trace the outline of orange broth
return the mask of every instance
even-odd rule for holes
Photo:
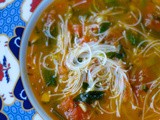
[[[30,83],[35,96],[42,107],[46,111],[49,116],[55,120],[61,119],[82,120],[90,119],[95,120],[97,119],[102,120],[160,120],[160,63],[160,38],[159,34],[160,28],[160,0],[98,0],[55,0],[41,15],[36,24],[33,30],[29,40],[27,52],[27,67]],[[97,49],[106,55],[98,54],[92,57],[91,61],[88,65],[88,67],[80,68],[76,70],[82,72],[80,78],[79,84],[75,82],[78,78],[78,76],[70,83],[69,82],[70,75],[74,74],[73,77],[80,74],[71,69],[67,62],[67,61],[74,52],[78,47],[81,48],[96,42],[100,45],[110,46],[115,47],[117,51],[104,52],[100,47]],[[94,87],[89,86],[94,84],[89,81],[88,71],[93,72],[96,66],[98,70],[99,63],[103,68],[96,76],[92,76],[92,80],[99,80],[98,75],[103,75],[110,68],[111,79],[106,75],[106,81],[112,81],[114,84],[104,81],[98,81]],[[74,67],[80,65],[86,60],[87,62],[89,51],[79,55],[78,62],[73,61]],[[67,84],[74,84],[81,87],[78,90],[74,87],[70,88]],[[120,79],[118,84],[122,84],[113,88],[116,83],[116,77]],[[108,64],[101,64],[102,60],[108,60]],[[115,65],[120,66],[121,69],[114,69]],[[95,50],[91,53],[98,52],[93,47],[89,48]],[[116,63],[113,67],[112,65],[111,61]],[[76,46],[75,41],[77,40],[78,46]],[[103,38],[99,43],[97,42],[102,38]],[[59,40],[63,41],[57,44]],[[122,89],[119,95],[117,93]],[[80,94],[85,96],[81,98]],[[87,72],[83,70],[87,68]],[[122,79],[118,76],[122,75]],[[86,78],[82,80],[82,76]],[[62,44],[66,42],[67,45]],[[125,74],[123,76],[120,72]],[[116,98],[112,96],[117,95]],[[86,58],[82,58],[86,55]]]

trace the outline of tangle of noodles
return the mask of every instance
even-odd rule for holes
[[[135,0],[98,0],[100,1],[92,0],[55,0],[42,14],[35,26],[30,38],[27,50],[27,70],[33,91],[37,99],[48,114],[54,119],[57,119],[51,111],[55,110],[55,113],[61,118],[73,120],[85,120],[89,119],[94,120],[101,119],[108,120],[112,119],[125,120],[158,120],[160,117],[160,58],[160,38],[159,34],[160,30],[160,22],[159,18],[160,12],[160,3],[156,0],[141,1]]]

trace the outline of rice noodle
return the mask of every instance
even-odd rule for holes
[[[42,63],[43,67],[47,69],[48,70],[54,70],[54,68],[51,68],[47,67],[46,63],[46,59],[49,57],[52,57],[52,54],[50,54],[43,57],[43,62]]]
[[[39,61],[38,65],[39,63],[38,69],[39,67],[39,72],[42,80],[44,80],[42,73],[41,67],[42,63],[41,62],[43,54],[41,51],[40,55],[38,63]]]
[[[86,0],[83,0],[73,5],[72,7],[76,7],[87,2]]]
[[[153,109],[154,112],[158,114],[160,114],[160,109],[158,112],[156,109],[156,105],[154,103],[155,99],[160,92],[160,90],[158,90],[152,97],[151,103],[150,104],[150,108]],[[157,107],[157,109],[158,109],[158,108]]]
[[[108,52],[112,51],[116,51],[116,48],[113,46],[106,45],[102,45],[94,44],[94,47],[92,47],[92,45],[86,43],[82,45],[81,48],[76,48],[69,53],[66,59],[66,63],[67,67],[71,70],[76,70],[76,71],[80,69],[82,71],[86,72],[88,75],[88,79],[89,88],[86,90],[89,91],[95,90],[100,91],[108,90],[110,89],[112,94],[114,95],[110,96],[110,99],[117,98],[120,94],[120,98],[123,99],[122,98],[124,90],[124,85],[125,87],[123,80],[128,80],[127,76],[126,75],[126,71],[123,70],[119,67],[122,66],[115,61],[107,58],[105,53]],[[97,58],[99,65],[93,68],[92,70],[87,71],[85,70],[90,68],[89,64],[90,65],[93,58]],[[105,69],[107,73],[108,77],[102,78],[100,79],[95,76],[103,69]],[[80,55],[81,55],[81,57],[85,60],[81,62],[82,63],[77,62],[79,60],[77,60]],[[120,99],[119,103],[118,100],[116,104],[121,104],[121,100]],[[87,53],[86,55],[82,56],[82,53]],[[120,116],[118,111],[117,110],[117,115]],[[76,64],[74,64],[74,63],[74,62],[76,58]],[[99,85],[99,83],[103,84],[103,86],[101,85]],[[83,57],[86,57],[87,54],[87,58],[84,58]],[[116,109],[119,110],[119,107]],[[112,85],[109,84],[111,83]],[[99,87],[96,87],[97,86]]]
[[[57,86],[52,87],[50,92],[49,97],[54,97],[57,101],[69,97],[73,98],[83,92],[85,93],[93,91],[104,93],[104,99],[100,100],[91,101],[91,106],[96,110],[102,114],[115,114],[117,118],[121,116],[121,107],[133,109],[135,113],[139,112],[138,110],[142,111],[142,120],[151,117],[146,114],[152,112],[160,115],[160,109],[159,105],[160,97],[160,77],[154,80],[149,80],[160,74],[154,71],[154,65],[158,63],[157,55],[160,57],[160,40],[152,39],[152,33],[148,29],[152,29],[152,24],[145,29],[142,18],[143,16],[150,19],[145,19],[145,26],[154,20],[149,18],[154,16],[147,14],[147,16],[138,9],[134,9],[127,12],[135,3],[125,8],[119,7],[106,7],[100,4],[95,0],[91,1],[81,0],[73,5],[71,5],[69,1],[69,6],[65,6],[64,10],[68,9],[68,11],[64,11],[58,12],[54,10],[50,12],[60,13],[56,15],[55,20],[48,19],[43,27],[43,33],[45,36],[46,44],[47,48],[49,44],[49,40],[55,40],[55,45],[48,49],[44,48],[48,51],[38,53],[39,57],[37,60],[36,54],[32,61],[36,69],[36,60],[38,63],[38,68],[40,76],[39,82],[45,79],[42,67],[49,71],[53,71],[52,78],[57,78]],[[143,39],[137,46],[128,42],[127,30],[133,32],[133,36],[131,36],[131,41],[137,40],[136,43],[143,38]],[[34,38],[29,47],[30,52],[29,57],[30,58],[34,55],[35,47],[35,40]],[[156,61],[150,64],[149,62],[152,62],[152,58],[142,64],[144,59],[145,60],[154,55],[156,54]],[[58,34],[54,36],[51,31],[55,24],[56,25]],[[86,2],[89,6],[90,12],[80,10],[85,10],[83,6]],[[127,19],[131,16],[132,21],[126,22],[122,21]],[[76,14],[77,9],[74,7],[80,7],[79,12]],[[84,81],[88,87],[83,89]],[[125,111],[122,115],[122,119],[128,117],[123,117],[127,112]],[[144,83],[147,90],[142,89]],[[52,53],[45,55],[49,50]],[[127,100],[127,105],[123,106]],[[144,73],[140,72],[144,69]],[[143,77],[143,81],[139,79]],[[47,91],[48,89],[41,88]],[[156,6],[158,10],[160,7]],[[80,5],[82,5],[82,9],[81,9]],[[126,14],[127,18],[124,18]],[[128,17],[128,12],[130,16]]]
[[[111,94],[110,99],[116,99],[116,103],[114,104],[117,104],[116,112],[117,116],[120,116],[120,112],[119,112],[122,101],[125,85],[124,79],[127,83],[128,79],[126,73],[126,71],[121,68],[121,64],[118,63],[118,61],[112,60],[108,58],[107,59],[106,53],[109,52],[115,52],[119,50],[114,46],[105,44],[102,45],[97,42],[90,42],[88,43],[80,44],[79,43],[77,47],[70,49],[70,50],[66,57],[65,62],[65,63],[67,67],[70,71],[69,77],[67,81],[63,81],[66,83],[66,86],[62,92],[67,95],[68,94],[73,95],[81,89],[85,76],[82,80],[82,78],[86,73],[87,75],[87,81],[90,87],[86,90],[89,91],[95,90],[98,91],[110,90]],[[104,70],[105,70],[107,77],[100,76],[102,77],[98,77],[99,72],[103,71]],[[96,64],[97,64],[94,68],[93,66],[94,60],[97,60]],[[81,57],[82,61],[77,60]]]
[[[63,55],[62,57],[61,66],[63,63],[65,58],[68,48],[71,48],[71,37],[70,33],[68,29],[68,21],[70,17],[70,15],[67,15],[65,22],[60,14],[59,16],[60,21],[61,19],[61,23],[58,25],[60,25],[59,34],[57,38],[58,39],[57,42],[58,40],[57,45],[58,47],[56,51],[58,51]]]
[[[142,120],[146,119],[145,118],[145,115],[149,109],[154,109],[152,110],[158,114],[160,114],[160,111],[157,111],[154,104],[155,100],[155,97],[159,94],[160,90],[160,77],[155,80],[154,81],[150,87],[149,91],[145,97],[143,108],[142,116]],[[154,93],[155,94],[151,97],[150,96],[153,91],[157,89],[158,87],[158,91]],[[151,98],[151,101],[149,105],[147,103],[150,99]],[[148,106],[148,110],[146,110],[147,108]]]
[[[86,17],[82,16],[80,16],[79,19],[82,25],[82,34],[85,35],[86,35],[85,27],[85,23]]]
[[[55,21],[56,20],[50,21],[52,20],[48,20],[44,26],[43,31],[46,36],[50,38],[55,39],[55,37],[51,35],[50,30],[50,29],[52,25]]]
[[[91,21],[94,22],[100,17],[103,16],[111,16],[121,14],[124,12],[124,9],[120,7],[108,7],[110,8],[106,8],[106,10],[98,11],[97,9],[95,12],[91,11],[91,13],[94,15],[90,17],[88,21],[91,22]],[[113,10],[116,10],[116,12],[113,12]],[[121,11],[118,9],[123,9]]]
[[[92,10],[92,16],[88,18],[81,16],[79,17],[79,21],[82,27],[82,36],[88,36],[86,35],[92,36],[88,42],[81,42],[83,38],[80,36],[74,36],[74,44],[71,43],[72,37],[68,27],[69,20],[72,15],[68,13],[64,16],[58,15],[60,21],[58,24],[58,28],[57,45],[56,51],[48,55],[43,58],[43,67],[49,70],[55,70],[55,78],[59,72],[58,67],[65,65],[68,71],[66,80],[60,79],[60,83],[64,86],[64,89],[59,90],[57,86],[56,90],[56,94],[51,94],[50,97],[58,96],[58,99],[62,99],[67,96],[73,95],[73,96],[77,94],[82,88],[83,82],[87,82],[89,86],[85,92],[94,91],[105,91],[109,92],[110,96],[108,96],[109,103],[109,107],[112,111],[107,111],[106,107],[102,106],[99,101],[95,106],[101,113],[114,114],[114,112],[118,118],[122,115],[120,113],[122,101],[126,91],[125,89],[129,83],[127,72],[124,68],[125,63],[118,59],[112,59],[108,58],[106,54],[109,52],[114,52],[118,53],[119,49],[116,46],[105,43],[102,41],[111,33],[111,27],[102,33],[97,33],[93,31],[93,29],[100,30],[100,25],[104,22],[108,22],[106,18],[103,22],[100,19],[97,23],[97,18],[101,16],[107,16],[120,14],[124,12],[124,10],[120,8],[112,7],[98,13],[98,8],[95,13]],[[147,35],[143,32],[136,28],[137,25],[141,24],[142,17],[141,13],[138,9],[138,18],[133,11],[131,14],[136,20],[136,23],[132,24],[127,24],[120,21],[118,22],[125,27],[123,34],[118,38],[116,42],[119,42],[122,38],[127,39],[126,32],[127,29],[133,30],[141,35],[147,39]],[[150,42],[150,40],[143,40],[137,47],[138,51],[141,47],[141,51],[138,55],[142,54],[145,56],[153,47],[157,53],[160,53],[160,50],[156,47],[160,45],[159,41],[155,42]],[[53,62],[56,68],[48,68],[46,63],[46,59],[55,55],[56,54],[60,54],[62,58],[59,61],[55,59]],[[133,109],[140,109],[137,97],[133,93],[131,88],[129,88],[130,95],[131,99],[130,103],[131,103]],[[156,96],[159,92],[152,97],[152,103],[150,108],[157,112],[158,108],[155,107],[155,101]],[[82,1],[72,6],[75,7],[84,3],[88,1]],[[147,45],[142,50],[142,45],[147,42]],[[143,109],[143,114],[145,114],[146,106]],[[148,99],[146,96],[145,101],[145,106]],[[133,98],[136,101],[134,106]],[[49,26],[50,27],[53,23],[50,23]],[[95,37],[95,41],[91,40]]]
[[[96,11],[96,12],[100,12],[99,11],[96,5],[96,0],[93,0],[93,4],[94,8]]]
[[[114,114],[115,112],[116,111],[111,112],[106,110],[102,107],[98,101],[97,100],[97,104],[100,110],[105,113],[110,114]]]
[[[30,56],[34,55],[33,54],[34,49],[34,45],[32,45],[31,48]]]
[[[142,15],[139,9],[137,9],[139,15],[138,19],[136,16],[133,12],[132,10],[131,12],[132,16],[137,20],[137,22],[133,24],[129,25],[128,23],[128,26],[137,26],[139,23],[140,25],[140,23],[142,19]]]
[[[130,26],[127,24],[120,21],[117,21],[121,24],[124,25],[125,28],[128,29],[132,30],[140,34],[146,38],[147,38],[147,36],[139,30],[136,28],[132,26]]]
[[[139,47],[145,43],[149,43],[144,47],[146,48],[143,48],[139,54],[143,54],[143,56],[147,56],[145,55],[152,49],[153,49],[159,53],[160,53],[160,52],[159,48],[156,47],[160,47],[160,40],[150,41],[152,40],[145,40],[140,43],[139,44],[137,47],[137,48],[141,48]]]

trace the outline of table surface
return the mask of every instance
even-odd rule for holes
[[[27,97],[21,81],[19,63],[19,49],[22,36],[23,32],[28,21],[35,9],[42,0],[0,0],[0,120],[43,120],[33,107],[29,101],[28,97]]]

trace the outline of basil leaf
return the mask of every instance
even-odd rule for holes
[[[56,86],[57,84],[57,78],[56,78],[52,75],[54,75],[54,72],[49,70],[43,69],[42,72],[43,77],[47,86]]]
[[[141,35],[139,34],[135,34],[131,31],[127,31],[126,34],[126,36],[128,40],[132,45],[137,46],[141,41]]]
[[[90,92],[85,92],[80,94],[74,98],[74,101],[77,102],[84,102],[90,104],[92,104],[94,101],[102,99],[104,95],[104,92],[102,91],[88,91]]]
[[[124,54],[120,53],[113,52],[109,52],[106,54],[108,58],[113,59],[114,58],[123,59],[124,58]]]
[[[86,90],[89,86],[90,85],[86,82],[83,82],[82,88]]]
[[[119,54],[121,54],[116,57],[123,60],[126,56],[125,50],[124,49],[122,45],[120,43],[119,48]]]
[[[117,57],[115,56],[119,53],[113,52],[109,52],[105,54],[107,55],[107,57],[111,59],[115,57]]]
[[[111,23],[109,22],[104,22],[100,24],[100,29],[99,33],[102,33],[108,30],[111,25]]]
[[[53,29],[51,30],[51,34],[55,37],[59,36],[58,35],[58,26],[55,25]]]
[[[124,59],[126,55],[124,51],[120,51],[119,53],[115,52],[110,52],[106,53],[107,57],[111,59],[116,58],[123,60]]]

